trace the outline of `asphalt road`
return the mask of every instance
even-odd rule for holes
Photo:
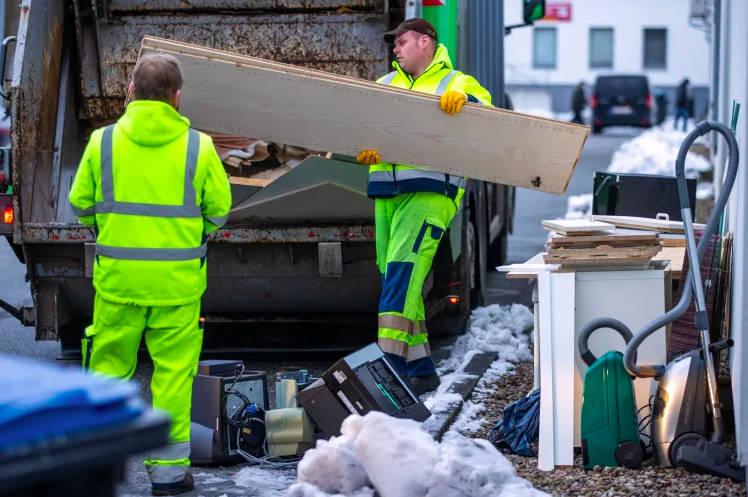
[[[517,189],[514,231],[509,240],[508,263],[523,262],[541,251],[548,233],[541,228],[541,220],[558,218],[566,212],[567,197]],[[258,468],[247,469],[238,475],[234,474],[241,468],[195,468],[199,489],[187,496],[218,497],[236,495],[272,496],[281,494],[293,477],[293,470],[264,472]],[[13,354],[70,367],[79,367],[77,362],[55,360],[59,353],[59,345],[54,342],[35,342],[33,328],[25,328],[0,309],[0,353]],[[619,135],[602,135],[589,138],[567,191],[567,196],[591,192],[593,171],[606,169],[613,153],[627,137]],[[28,285],[25,281],[25,267],[19,263],[6,243],[0,239],[0,298],[22,307],[32,304]],[[502,304],[521,303],[529,306],[532,287],[526,280],[506,280],[503,274],[492,271],[489,275],[488,303]],[[299,361],[252,360],[246,364],[249,369],[267,372],[268,378],[274,377],[276,371],[288,368],[306,368],[312,373],[319,374],[329,367],[335,359],[315,356]],[[133,457],[128,464],[126,481],[121,488],[121,496],[150,495],[148,479],[142,464],[143,457]],[[134,377],[144,398],[150,400],[149,384],[152,371],[151,361],[144,356],[140,361]],[[274,405],[274,381],[269,381],[270,399]],[[437,353],[447,353],[443,348],[437,348]]]

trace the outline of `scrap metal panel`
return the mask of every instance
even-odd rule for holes
[[[54,220],[54,202],[50,197],[57,105],[61,67],[64,9],[63,2],[47,2],[36,0],[24,0],[21,5],[21,11],[11,87],[11,113],[12,129],[11,138],[14,191],[20,192],[20,221],[25,222],[50,222]]]
[[[228,15],[171,15],[125,16],[108,23],[98,23],[99,37],[98,52],[101,84],[92,84],[90,78],[96,73],[90,70],[83,82],[85,110],[90,120],[114,120],[123,112],[128,83],[144,36],[148,35],[312,68],[369,80],[373,80],[388,72],[388,46],[382,41],[382,33],[387,30],[387,16],[374,13],[350,14],[268,14],[244,16]],[[84,68],[89,67],[96,52],[81,52]]]

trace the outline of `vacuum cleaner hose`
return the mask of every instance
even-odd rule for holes
[[[593,332],[601,328],[610,328],[618,332],[623,338],[626,344],[629,344],[633,337],[632,333],[626,325],[617,319],[606,317],[602,317],[593,320],[587,323],[580,332],[578,340],[578,349],[581,358],[589,367],[598,359],[592,353],[589,348],[588,341]],[[637,359],[634,356],[634,361]]]
[[[718,198],[696,250],[699,263],[702,261],[708,246],[719,225],[721,216],[726,205],[737,174],[739,155],[738,145],[734,135],[730,129],[722,123],[714,121],[703,121],[697,125],[695,129],[689,133],[681,146],[676,162],[676,173],[681,209],[691,209],[686,188],[685,167],[685,162],[688,151],[693,143],[700,137],[712,131],[718,132],[726,139],[728,147],[728,163],[721,193]],[[665,369],[664,365],[636,365],[636,351],[643,341],[657,330],[681,317],[689,308],[693,295],[694,290],[691,283],[694,267],[690,264],[685,286],[680,300],[674,308],[665,314],[653,320],[634,336],[628,345],[624,354],[624,364],[628,372],[634,376],[642,378],[652,377],[659,378],[664,374]]]

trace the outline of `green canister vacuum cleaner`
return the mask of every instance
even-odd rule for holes
[[[651,435],[655,461],[663,467],[679,467],[689,471],[700,472],[737,481],[745,481],[745,472],[729,448],[724,445],[725,425],[722,417],[712,352],[732,347],[731,339],[711,344],[703,287],[699,269],[706,250],[718,227],[730,193],[736,178],[739,159],[738,144],[731,129],[717,121],[704,121],[688,134],[680,148],[676,162],[676,174],[683,221],[684,219],[689,268],[681,299],[673,309],[648,324],[631,339],[624,352],[624,366],[631,375],[641,378],[654,378],[659,382],[651,413]],[[726,139],[728,147],[728,164],[721,193],[716,202],[700,240],[696,245],[685,174],[685,161],[690,146],[700,137],[715,131]],[[691,351],[666,365],[636,365],[636,351],[648,336],[682,316],[689,308],[695,293],[695,325],[700,334],[701,348]],[[590,328],[617,327],[626,328],[624,324],[612,318],[598,318]]]
[[[585,373],[581,419],[581,437],[583,464],[585,469],[592,469],[596,466],[607,467],[623,466],[632,469],[639,468],[644,458],[644,450],[640,442],[636,405],[632,379],[624,366],[623,353],[616,351],[609,351],[598,359],[590,351],[588,341],[593,332],[602,327],[609,327],[617,331],[623,338],[627,345],[633,337],[629,329],[606,320],[603,326],[599,326],[598,320],[591,321],[579,332],[578,347],[581,358],[589,368]]]

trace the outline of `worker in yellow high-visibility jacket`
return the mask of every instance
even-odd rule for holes
[[[93,281],[96,292],[92,325],[86,329],[83,344],[84,367],[94,373],[129,379],[135,371],[138,350],[143,332],[154,366],[151,386],[154,406],[171,413],[171,442],[167,447],[152,451],[145,462],[151,481],[153,495],[175,495],[195,488],[190,471],[190,420],[192,385],[202,346],[202,328],[199,324],[201,297],[206,289],[207,234],[226,223],[231,203],[231,191],[227,176],[210,137],[190,128],[190,121],[177,113],[183,78],[177,58],[159,54],[141,58],[135,67],[130,86],[130,101],[123,116],[113,125],[94,131],[84,153],[70,193],[72,208],[82,223],[96,229],[96,244]]]
[[[377,263],[382,274],[383,288],[379,307],[378,344],[400,371],[407,376],[414,392],[418,395],[437,388],[440,381],[430,354],[422,293],[422,289],[440,241],[459,207],[468,179],[407,165],[382,163],[376,151],[366,150],[357,157],[359,163],[370,165],[367,194],[375,200]],[[473,78],[453,69],[446,47],[438,42],[435,26],[423,19],[415,18],[404,22],[396,29],[384,35],[385,42],[393,44],[397,61],[393,63],[394,71],[379,79],[379,83],[440,96],[440,109],[451,115],[459,113],[465,101],[491,106],[491,95]]]

